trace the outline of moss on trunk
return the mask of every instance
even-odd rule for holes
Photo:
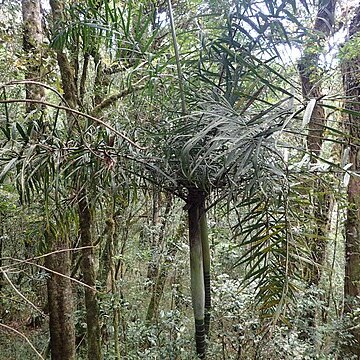
[[[82,247],[90,247],[83,250],[81,267],[85,283],[95,289],[96,281],[95,261],[94,258],[93,249],[91,248],[93,244],[91,230],[91,225],[92,223],[90,207],[84,194],[79,201],[79,220],[81,244]],[[88,357],[89,360],[102,360],[101,347],[101,338],[99,312],[99,309],[96,291],[86,286],[85,291],[86,321],[87,325],[87,335]]]
[[[45,258],[45,266],[50,270],[65,276],[61,276],[49,271],[47,282],[49,317],[50,343],[52,360],[75,360],[75,334],[74,317],[73,298],[71,282],[69,278],[71,265],[70,256],[68,251],[54,253]],[[69,243],[65,237],[55,237],[47,230],[46,235],[50,251],[60,250],[69,247]]]

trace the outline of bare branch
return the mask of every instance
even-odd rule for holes
[[[88,288],[92,290],[93,291],[97,292],[96,288],[95,288],[84,283],[72,277],[58,272],[41,265],[40,265],[28,260],[21,260],[14,258],[7,258],[17,262],[18,262],[32,265],[51,273],[65,278],[78,284]],[[14,266],[18,265],[16,264],[12,265]]]
[[[43,357],[36,349],[29,339],[24,334],[13,328],[2,323],[0,323],[0,326],[6,329],[14,332],[18,335],[22,337],[29,345],[32,349],[37,355],[40,359],[45,360]]]
[[[18,85],[25,84],[31,84],[41,86],[53,92],[63,101],[66,106],[69,106],[66,101],[66,100],[61,94],[61,93],[54,88],[44,83],[32,80],[12,80],[12,81],[2,84],[0,84],[0,89],[5,87],[8,86]]]
[[[92,248],[95,246],[83,246],[85,247],[70,248],[62,249],[54,251],[41,255],[21,260],[19,259],[15,259],[15,261],[18,263],[14,264],[5,265],[1,267],[0,268],[1,272],[2,271],[8,268],[19,265],[23,263],[40,259],[55,254],[66,252],[75,251],[79,251],[90,248]],[[14,260],[14,259],[15,258],[7,257],[2,257],[0,260]]]
[[[45,316],[44,312],[40,309],[28,299],[18,290],[10,279],[7,274],[4,270],[0,268],[0,270],[6,279],[17,294],[26,302],[43,316]]]
[[[142,85],[144,86],[137,86],[131,87],[116,94],[111,95],[96,106],[95,106],[91,112],[92,115],[96,115],[100,111],[105,108],[108,107],[118,100],[132,93],[142,90],[146,86]]]

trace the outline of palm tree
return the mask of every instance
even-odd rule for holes
[[[167,123],[162,129],[165,139],[159,139],[156,144],[162,143],[166,144],[158,158],[152,157],[148,163],[157,164],[148,168],[158,174],[159,167],[166,176],[162,181],[164,188],[185,200],[188,217],[190,256],[191,286],[196,332],[197,354],[204,358],[205,348],[205,334],[208,330],[211,301],[210,296],[210,255],[207,235],[206,210],[219,200],[224,199],[230,203],[241,201],[250,204],[255,208],[259,206],[273,206],[274,198],[286,197],[286,183],[284,173],[281,167],[281,155],[277,148],[274,136],[281,130],[288,113],[281,110],[280,104],[263,112],[255,114],[251,117],[247,115],[241,115],[223,98],[213,94],[213,99],[205,99],[197,104],[199,108],[190,114]],[[278,247],[273,244],[270,246],[272,237],[280,248],[288,240],[282,237],[286,229],[280,227],[285,215],[283,211],[280,219],[257,228],[258,233],[266,232],[269,249]],[[267,261],[266,256],[271,254],[264,253],[252,270],[256,273]],[[286,268],[286,253],[281,253],[282,268]],[[278,303],[286,291],[284,287],[278,295]],[[253,220],[249,215],[248,220],[249,227]],[[253,231],[248,231],[248,235],[254,236]],[[284,279],[288,272],[284,271]],[[285,285],[290,289],[290,284]],[[278,192],[274,193],[275,188]]]
[[[287,188],[281,153],[276,144],[276,136],[283,129],[290,114],[284,102],[268,103],[261,108],[253,104],[267,85],[272,90],[272,86],[264,76],[277,73],[252,53],[260,44],[252,38],[244,45],[240,44],[237,30],[244,19],[242,12],[248,5],[240,3],[229,15],[222,37],[211,39],[202,39],[202,52],[196,64],[197,70],[191,67],[186,70],[192,74],[197,73],[196,80],[184,85],[183,74],[170,2],[168,1],[175,56],[178,72],[182,116],[165,119],[164,123],[158,126],[159,134],[154,137],[155,145],[146,161],[148,169],[164,189],[185,200],[188,216],[191,288],[195,325],[196,350],[200,358],[205,358],[205,336],[209,331],[211,301],[210,288],[210,253],[207,232],[206,210],[224,198],[229,204],[242,202],[253,207],[253,215],[259,207],[272,207],[276,203],[279,210],[278,215],[272,214],[272,221],[262,222],[260,226],[252,227],[253,219],[250,212],[244,241],[249,244],[253,242],[259,245],[255,256],[244,257],[248,263],[254,262],[248,274],[248,280],[263,278],[259,283],[259,293],[267,289],[266,299],[270,306],[264,304],[267,313],[274,310],[279,314],[281,305],[294,289],[289,282],[289,246],[286,234],[288,230],[286,203]],[[252,79],[257,79],[261,86],[252,89],[253,93],[246,93],[245,83],[248,87]],[[276,278],[276,290],[269,283]],[[275,277],[268,276],[278,266]],[[264,208],[259,217],[267,212]],[[209,46],[204,45],[209,40]],[[280,269],[284,269],[282,276]]]

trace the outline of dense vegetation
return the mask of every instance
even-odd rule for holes
[[[360,357],[360,181],[359,177],[360,113],[360,59],[359,54],[360,8],[355,2],[330,0],[274,0],[252,1],[149,0],[133,1],[84,0],[74,1],[7,0],[0,4],[0,359],[203,359],[356,359]]]

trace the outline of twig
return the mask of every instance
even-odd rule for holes
[[[58,272],[54,270],[50,269],[46,267],[35,263],[31,261],[25,260],[20,260],[13,258],[8,258],[11,259],[14,261],[17,261],[21,263],[24,263],[32,265],[49,272],[59,276],[63,277],[88,288],[92,290],[93,291],[97,292],[96,288],[95,288],[84,283],[72,277]]]
[[[41,265],[34,263],[33,263],[29,261],[27,263],[38,267],[42,269],[52,273],[56,275],[61,276],[79,284],[88,288],[95,292],[97,292],[97,290],[96,288],[91,286],[72,277],[58,272]]]
[[[69,106],[67,102],[63,96],[61,95],[59,91],[58,91],[54,88],[48,85],[41,82],[36,81],[32,80],[13,80],[9,82],[1,85],[0,84],[0,88],[5,88],[3,87],[23,84],[31,84],[41,86],[54,92],[62,101],[66,106]]]
[[[83,250],[86,249],[95,247],[93,246],[85,246],[83,247],[62,249],[50,252],[45,254],[30,258],[21,260],[19,259],[15,259],[11,257],[4,257],[0,258],[0,260],[13,260],[17,262],[17,264],[11,264],[0,267],[1,272],[5,269],[10,268],[14,266],[20,265],[22,263],[27,263],[27,262],[36,260],[55,254],[64,252],[77,251]]]
[[[0,268],[0,270],[5,278],[9,283],[14,290],[20,297],[37,311],[43,316],[45,316],[44,312],[40,309],[28,299],[18,290],[10,279],[7,274],[4,270]]]
[[[24,334],[13,328],[4,324],[0,323],[0,326],[5,328],[6,329],[14,332],[18,335],[22,337],[29,345],[38,356],[40,359],[45,360],[43,357],[36,349],[29,339]]]

